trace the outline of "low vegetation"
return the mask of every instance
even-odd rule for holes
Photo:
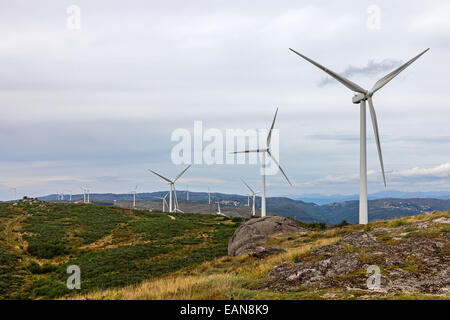
[[[220,216],[184,214],[171,214],[172,218],[165,213],[142,211],[94,205],[41,203],[29,204],[20,202],[16,204],[0,203],[0,298],[7,299],[15,298],[25,299],[55,298],[74,295],[74,291],[68,290],[65,283],[68,276],[66,270],[69,265],[78,265],[82,273],[82,293],[136,284],[145,280],[152,279],[226,255],[228,239],[240,223],[240,219],[230,219]]]
[[[428,223],[439,218],[450,216],[450,212],[444,212],[406,218],[390,221],[382,221],[371,223],[369,227],[356,225],[327,227],[323,230],[309,232],[305,234],[272,236],[267,242],[267,246],[276,245],[286,250],[285,252],[260,259],[247,255],[232,257],[220,257],[203,263],[194,267],[183,268],[169,275],[123,288],[108,289],[85,295],[79,295],[77,299],[450,299],[450,294],[407,293],[398,291],[389,292],[361,290],[356,287],[353,289],[340,284],[348,283],[356,279],[364,284],[367,277],[365,270],[359,270],[350,274],[336,277],[334,286],[323,288],[315,286],[304,286],[296,290],[284,292],[273,290],[268,286],[269,272],[282,264],[306,261],[311,263],[332,257],[327,252],[317,253],[316,249],[323,248],[338,243],[341,238],[359,231],[373,230],[373,234],[378,234],[377,240],[387,245],[394,244],[398,237],[407,237],[409,233],[413,234],[417,231],[411,226],[426,222],[430,225],[426,228],[421,229],[422,236],[437,240],[443,237],[448,237],[448,225],[440,223]],[[380,265],[383,273],[390,267],[385,266],[386,260],[378,255],[370,252],[369,248],[360,248],[347,244],[342,252],[359,254],[362,263]],[[417,273],[424,270],[423,262],[412,253],[405,262],[395,267],[399,269]],[[448,247],[443,247],[443,254],[448,254]],[[313,231],[317,226],[310,226]]]
[[[440,241],[449,234],[449,212],[440,212],[388,221],[373,222],[367,226],[349,225],[345,222],[334,226],[300,223],[308,232],[300,234],[278,235],[272,236],[265,245],[280,247],[286,251],[260,259],[247,255],[232,257],[227,256],[228,240],[242,221],[239,217],[231,219],[217,215],[172,214],[145,211],[93,205],[50,203],[12,205],[3,203],[0,207],[0,298],[39,299],[59,298],[68,299],[281,299],[450,299],[449,295],[436,295],[421,293],[386,292],[382,293],[348,288],[339,284],[367,277],[361,269],[353,273],[337,277],[335,286],[323,288],[315,286],[304,286],[295,290],[285,291],[274,290],[269,286],[270,272],[281,265],[306,262],[315,263],[332,257],[333,253],[317,250],[340,243],[343,247],[342,254],[357,253],[362,263],[380,265],[383,274],[390,270],[384,258],[371,251],[371,247],[363,248],[339,241],[344,237],[359,231],[370,232],[379,243],[388,246],[397,244],[402,239],[432,239]],[[427,270],[421,259],[412,252],[404,261],[395,267],[406,272],[418,274]],[[68,276],[66,270],[69,265],[77,265],[81,268],[82,290],[68,290],[65,283]],[[443,256],[450,254],[448,245],[441,248]],[[444,218],[445,223],[434,223]]]

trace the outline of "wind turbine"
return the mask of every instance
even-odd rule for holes
[[[188,187],[189,187],[187,184],[186,189],[186,200],[189,201],[189,192]]]
[[[165,209],[167,205],[168,207],[166,199],[169,194],[170,193],[165,193],[167,194],[163,197],[157,197],[157,198],[162,200],[162,212],[166,212]]]
[[[221,213],[220,202],[219,201],[215,202],[218,204],[218,212],[215,214],[220,215],[225,216],[225,215]]]
[[[266,205],[265,190],[266,186],[265,177],[265,158],[267,153],[274,162],[278,167],[288,183],[292,186],[292,184],[278,162],[275,158],[270,151],[270,146],[272,133],[274,126],[278,110],[277,108],[272,124],[267,137],[266,144],[265,148],[259,149],[231,152],[235,154],[240,153],[251,153],[255,152],[257,153],[261,153],[261,174],[262,178],[261,205],[261,217],[266,216]]]
[[[82,187],[79,188],[83,191],[83,203],[86,203],[86,189]]]
[[[89,205],[90,201],[90,189],[88,188],[86,188],[87,196],[87,202]]]
[[[339,75],[333,71],[325,67],[305,56],[290,48],[290,50],[304,59],[321,69],[351,90],[356,93],[351,100],[355,104],[360,104],[360,190],[359,213],[359,224],[368,224],[367,180],[366,133],[366,100],[368,101],[369,109],[372,121],[377,148],[384,184],[386,188],[386,181],[383,161],[379,136],[377,120],[376,114],[373,105],[372,97],[374,93],[383,87],[401,72],[421,56],[429,50],[429,48],[425,50],[401,66],[380,79],[375,83],[371,90],[366,90],[353,82]]]
[[[255,204],[256,196],[259,192],[260,191],[255,192],[243,179],[241,179],[242,181],[250,191],[252,194],[252,216],[255,216],[256,212],[255,211]]]
[[[192,166],[190,165],[189,165],[172,180],[169,179],[152,170],[148,170],[161,178],[166,181],[169,185],[169,211],[170,213],[177,212],[182,212],[178,207],[177,195],[175,186],[175,182]],[[174,196],[172,196],[172,193],[174,193]]]
[[[133,194],[133,209],[136,209],[136,194],[138,186],[136,183],[135,189],[130,192]]]

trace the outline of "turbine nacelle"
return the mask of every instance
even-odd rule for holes
[[[366,94],[358,93],[353,96],[352,101],[355,104],[360,104],[361,101],[364,101],[368,99],[368,95]]]

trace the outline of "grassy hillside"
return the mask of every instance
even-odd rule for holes
[[[231,219],[221,216],[185,214],[170,214],[117,208],[95,205],[90,205],[55,203],[21,203],[15,204],[0,203],[0,299],[20,298],[24,299],[55,298],[75,294],[66,288],[67,266],[76,265],[80,266],[82,277],[82,292],[87,293],[92,291],[125,286],[155,278],[226,255],[228,240],[241,221],[237,218]]]
[[[439,288],[431,285],[427,292],[402,291],[395,288],[372,291],[365,288],[367,276],[364,265],[376,264],[381,268],[383,286],[392,274],[419,281],[422,276],[426,279],[434,273],[436,268],[443,271],[448,265],[450,258],[449,243],[450,231],[449,226],[450,212],[437,212],[429,214],[395,220],[374,222],[366,226],[356,225],[340,227],[330,227],[325,230],[313,231],[303,234],[276,235],[267,241],[266,246],[276,245],[283,248],[285,252],[260,259],[247,255],[232,257],[221,257],[205,262],[194,268],[185,268],[166,276],[123,288],[102,290],[97,292],[78,296],[79,299],[450,299],[450,293],[438,294],[433,292]],[[280,290],[278,286],[288,279],[284,277],[278,278],[271,276],[272,270],[285,267],[320,264],[335,259],[343,259],[347,256],[358,257],[362,267],[356,271],[332,277],[327,285],[320,280],[317,284],[303,285],[299,282],[294,282],[295,288],[288,290]],[[361,239],[364,239],[366,233],[378,242],[376,246],[359,246]],[[427,247],[424,252],[419,245],[424,243],[439,244],[432,256]],[[353,245],[339,241],[358,234],[363,234]],[[328,251],[336,246],[343,246],[342,251],[334,253]],[[398,283],[408,285],[408,280],[390,278]],[[442,288],[442,280],[449,281],[437,276]],[[313,272],[306,268],[307,274]],[[394,263],[390,260],[399,260]]]

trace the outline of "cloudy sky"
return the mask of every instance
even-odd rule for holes
[[[17,187],[17,195],[40,195],[71,190],[78,193],[82,185],[88,185],[93,192],[128,192],[138,182],[140,192],[166,189],[165,184],[146,170],[150,168],[168,176],[175,176],[184,166],[171,163],[171,151],[176,143],[170,140],[172,132],[179,127],[193,131],[194,121],[203,121],[203,128],[232,129],[267,128],[278,105],[279,109],[276,127],[280,129],[280,162],[295,186],[290,188],[280,174],[268,177],[268,195],[316,193],[357,194],[359,181],[359,107],[351,103],[352,93],[340,84],[326,77],[325,73],[290,52],[289,46],[369,89],[381,77],[426,48],[432,49],[375,95],[374,101],[377,112],[389,189],[407,191],[450,190],[450,92],[448,88],[450,45],[450,3],[446,1],[409,1],[406,7],[402,1],[294,1],[175,0],[165,1],[0,1],[0,200],[13,198],[12,187]],[[238,178],[243,178],[256,187],[260,184],[259,165],[204,165],[194,165],[180,181],[178,188],[200,191],[246,192]],[[383,189],[371,124],[368,118],[368,150],[369,194]],[[80,10],[80,27],[76,13],[71,5]]]

